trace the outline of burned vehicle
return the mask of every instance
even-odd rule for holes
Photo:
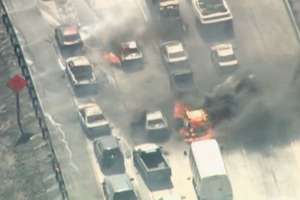
[[[94,148],[95,154],[103,172],[107,172],[111,174],[113,174],[124,173],[125,169],[124,162],[124,158],[119,142],[117,138],[111,135],[106,135],[108,136],[104,136],[100,137],[94,141]]]
[[[58,45],[61,50],[67,48],[80,48],[83,46],[83,42],[81,38],[79,30],[79,26],[72,24],[68,24],[70,25],[62,25],[55,28],[55,33],[54,31],[56,41]]]
[[[93,138],[105,135],[110,135],[111,133],[111,127],[109,122],[104,115],[104,114],[101,108],[95,103],[90,103],[82,104],[78,106],[78,114],[80,121],[81,124],[84,130],[89,137]]]
[[[216,123],[224,119],[232,117],[239,113],[257,94],[259,92],[258,87],[257,81],[254,74],[250,73],[243,73],[241,74],[237,74],[230,76],[222,83],[216,86],[210,94],[206,95],[205,100],[204,98],[203,108],[207,111],[209,116],[212,123]]]
[[[77,88],[85,86],[95,86],[97,82],[96,83],[96,78],[95,74],[93,70],[93,66],[85,56],[75,56],[77,57],[72,57],[67,59],[66,62],[66,72],[70,80],[73,87]]]

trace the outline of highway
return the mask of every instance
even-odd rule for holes
[[[208,29],[196,26],[189,1],[181,1],[181,9],[184,20],[188,27],[183,39],[187,46],[200,97],[211,89],[220,80],[210,62],[209,46],[220,41],[231,41],[235,46],[242,68],[253,71],[257,74],[265,92],[257,101],[262,100],[270,110],[271,115],[266,115],[256,104],[252,105],[236,119],[217,128],[220,134],[219,141],[222,146],[225,163],[232,185],[235,199],[240,200],[254,199],[261,200],[269,199],[288,200],[300,198],[300,192],[296,189],[300,181],[298,173],[300,165],[298,152],[300,147],[296,134],[296,117],[298,113],[294,110],[293,101],[289,99],[287,109],[282,109],[287,98],[295,98],[289,91],[289,80],[295,65],[298,61],[299,46],[289,18],[282,1],[272,1],[244,0],[238,1],[228,0],[234,17],[232,29],[221,26]],[[135,112],[146,110],[161,109],[170,117],[170,110],[174,99],[171,93],[167,74],[159,54],[159,43],[161,39],[145,2],[137,0],[128,0],[127,4],[118,5],[118,12],[109,16],[98,15],[98,9],[92,10],[84,0],[74,0],[73,5],[85,34],[93,36],[86,41],[88,55],[96,66],[96,72],[101,86],[97,95],[89,97],[96,100],[102,107],[115,128],[114,133],[119,136],[128,155],[127,165],[129,175],[135,177],[134,182],[146,200],[151,196],[158,197],[164,192],[151,193],[143,186],[142,181],[133,168],[129,153],[131,146],[147,141],[143,130],[134,131],[128,126]],[[16,27],[27,46],[26,49],[33,63],[31,67],[38,91],[48,116],[55,143],[71,199],[101,199],[100,183],[103,177],[96,163],[91,145],[81,130],[76,115],[76,103],[84,99],[76,99],[60,66],[53,38],[53,25],[48,18],[42,18],[37,8],[22,9],[17,0],[11,0],[9,5],[14,12],[10,14]],[[145,63],[142,69],[123,70],[108,65],[101,57],[104,48],[99,45],[121,32],[137,37],[142,44],[145,56]],[[167,157],[172,168],[174,189],[165,191],[179,194],[191,200],[195,199],[188,162],[184,152],[188,148],[174,131],[168,141],[160,142],[167,152]],[[286,121],[291,125],[283,128],[279,124]],[[261,125],[261,121],[269,123]],[[258,119],[252,120],[252,115]],[[90,39],[98,41],[93,43]]]

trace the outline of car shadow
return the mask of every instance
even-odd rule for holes
[[[146,184],[151,191],[155,191],[164,190],[170,189],[174,187],[172,182],[169,178],[168,180],[166,180],[162,182],[146,182]]]
[[[232,21],[219,23],[215,24],[208,25],[206,24],[200,24],[197,20],[196,23],[196,28],[200,36],[205,42],[210,43],[219,43],[223,41],[226,41],[234,39],[235,35],[234,32],[233,23]]]

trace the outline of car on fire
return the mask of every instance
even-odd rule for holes
[[[229,73],[234,71],[238,69],[239,67],[239,62],[234,51],[232,44],[228,43],[223,43],[225,44],[220,44],[216,45],[211,48],[211,60],[217,71],[221,73]]]
[[[184,46],[181,41],[173,40],[175,41],[171,41],[165,42],[160,45],[161,47],[161,51],[164,62],[171,65],[176,65],[174,64],[180,65],[183,67],[187,65],[188,61],[188,54],[184,47]]]
[[[104,136],[100,137],[94,141],[94,149],[96,157],[100,165],[103,172],[107,172],[110,174],[115,174],[124,173],[125,168],[124,163],[124,158],[119,142],[117,138],[111,135],[106,135],[108,136]]]
[[[78,114],[81,125],[86,133],[90,138],[94,138],[105,135],[110,135],[112,131],[111,128],[109,121],[105,117],[103,112],[99,105],[93,102],[88,102],[90,103],[80,104],[78,107]]]
[[[76,88],[84,86],[88,86],[95,85],[97,82],[95,74],[93,70],[93,66],[85,56],[74,56],[76,57],[71,57],[66,60],[66,72],[70,80],[72,85]]]
[[[142,61],[143,57],[143,53],[141,48],[137,41],[131,40],[133,41],[122,42],[120,46],[119,52],[120,58],[122,63],[126,62],[135,61]]]
[[[197,20],[202,24],[209,24],[218,23],[226,21],[232,21],[233,17],[230,10],[226,0],[192,0],[192,3],[194,11],[196,15]]]
[[[147,112],[146,114],[145,127],[147,132],[150,134],[167,133],[168,131],[168,124],[167,120],[164,115],[163,115],[161,111],[157,110],[159,111]]]
[[[81,38],[78,25],[70,24],[67,25],[62,25],[55,28],[55,38],[58,45],[61,49],[68,48],[74,48],[79,47],[80,49],[83,45],[83,42]]]

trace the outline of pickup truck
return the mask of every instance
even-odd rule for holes
[[[84,130],[88,136],[89,137],[93,138],[104,135],[110,135],[111,133],[111,129],[109,121],[106,118],[103,113],[102,109],[95,103],[87,103],[78,106],[78,113],[81,124]]]
[[[153,143],[146,143],[144,144],[138,145],[134,147],[133,154],[134,165],[140,173],[145,182],[147,186],[148,186],[151,190],[153,185],[161,185],[168,184],[170,183],[171,175],[171,169],[164,156],[163,156],[161,147]]]

